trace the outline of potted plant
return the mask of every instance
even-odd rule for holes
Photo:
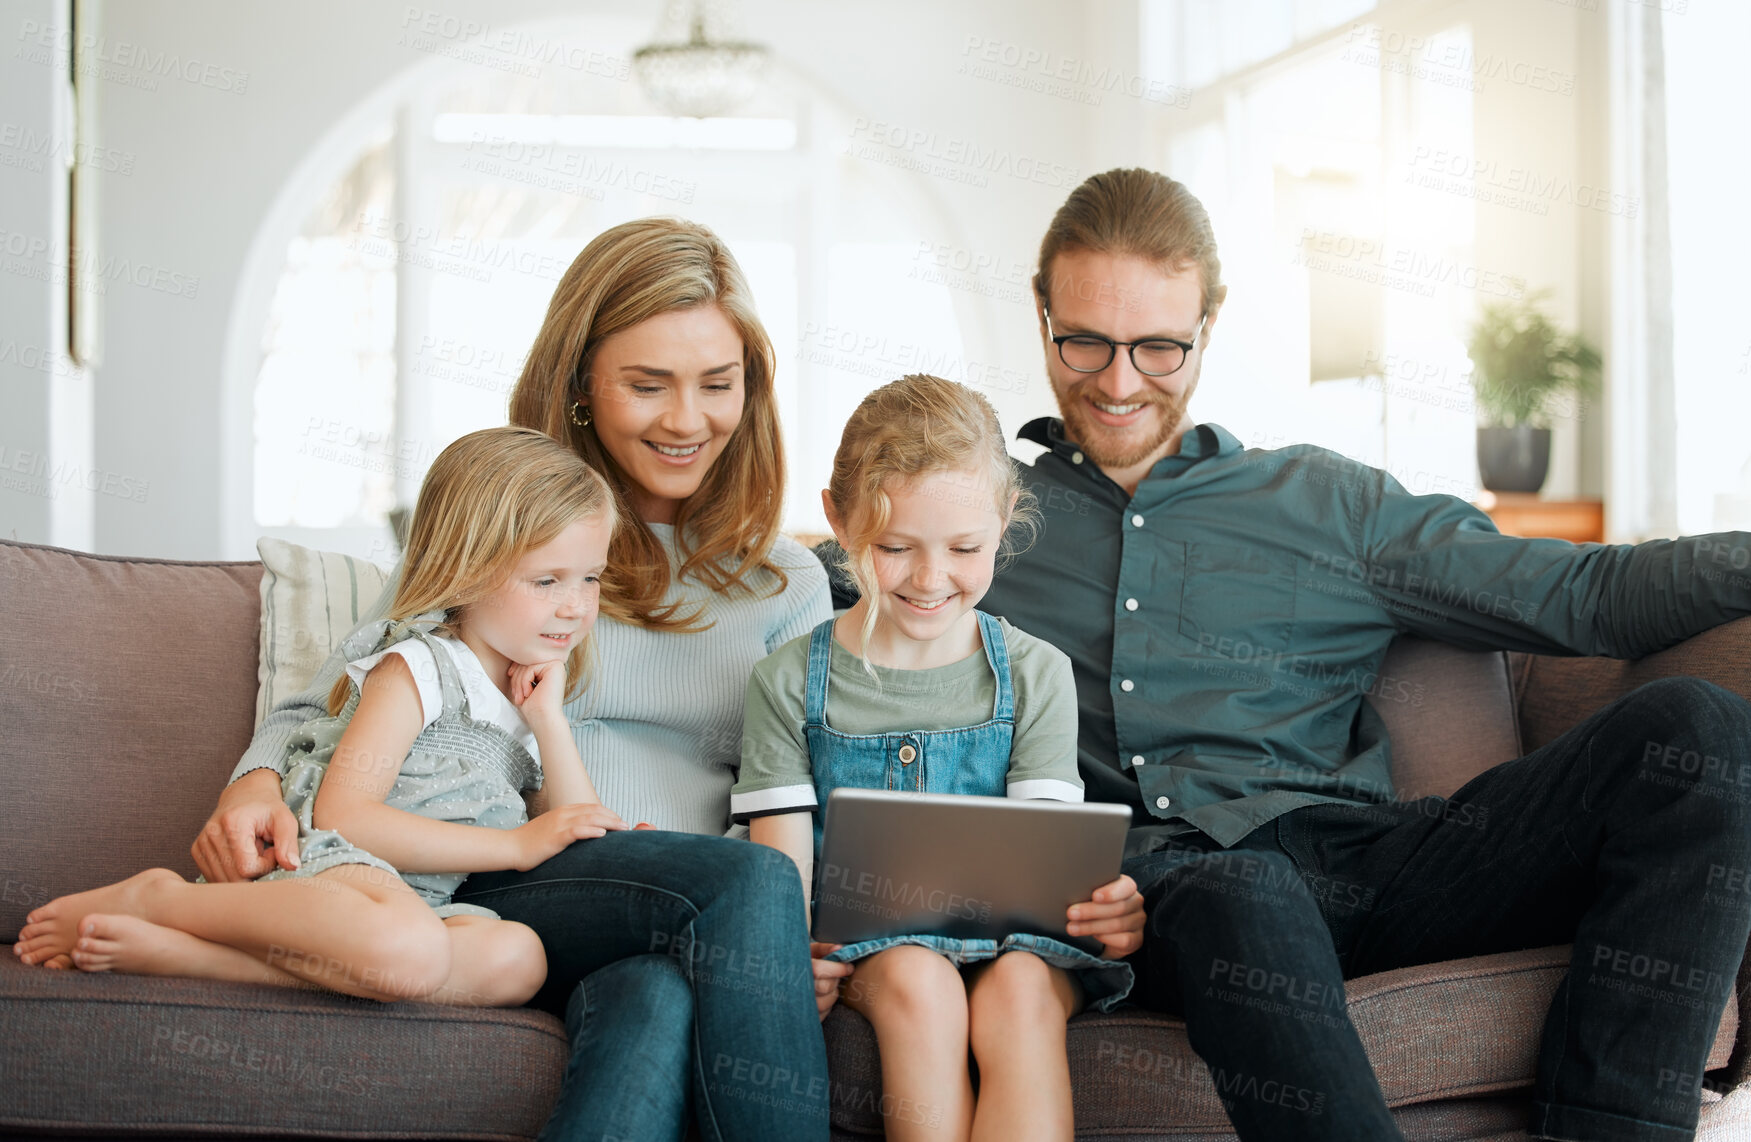
[[[1540,294],[1521,300],[1485,304],[1466,346],[1473,365],[1472,379],[1479,416],[1476,452],[1483,487],[1496,492],[1538,492],[1547,476],[1550,442],[1549,420],[1558,398],[1567,395],[1579,398],[1597,394],[1601,360],[1598,353],[1576,334],[1562,331],[1539,307]]]

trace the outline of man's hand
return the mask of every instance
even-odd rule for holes
[[[296,869],[299,863],[298,825],[295,817],[282,799],[280,775],[270,769],[258,769],[233,782],[223,793],[216,808],[190,849],[198,870],[209,883],[250,881],[277,868]]]
[[[1104,945],[1102,959],[1118,959],[1130,955],[1142,946],[1146,917],[1143,900],[1134,881],[1127,874],[1095,890],[1092,900],[1072,905],[1068,910],[1068,933],[1073,936],[1092,936]]]
[[[838,999],[840,982],[852,974],[855,965],[826,960],[821,958],[843,946],[830,943],[811,942],[810,947],[816,1001],[819,1016],[823,1021]]]

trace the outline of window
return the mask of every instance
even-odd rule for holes
[[[392,251],[361,247],[349,232],[349,218],[386,208],[394,190],[386,139],[371,146],[310,213],[301,233],[290,242],[262,339],[263,357],[254,393],[254,512],[257,523],[279,528],[365,527],[382,520],[394,503],[391,456],[394,440],[396,274]]]
[[[1423,82],[1403,73],[1375,37],[1343,26],[1374,7],[1366,3],[1206,3],[1200,0],[1160,0],[1147,8],[1145,69],[1174,81],[1208,85],[1274,56],[1276,63],[1225,86],[1221,102],[1199,116],[1162,116],[1160,168],[1188,185],[1212,213],[1230,293],[1198,394],[1198,417],[1233,426],[1244,443],[1269,448],[1302,441],[1319,444],[1390,471],[1412,491],[1475,495],[1474,416],[1462,337],[1476,304],[1474,246],[1470,177],[1430,176],[1429,155],[1471,153],[1472,97],[1463,72],[1450,83]],[[1471,47],[1463,25],[1435,32],[1424,49],[1438,59],[1465,59]]]
[[[1751,180],[1751,155],[1743,145],[1724,145],[1720,77],[1737,73],[1736,51],[1751,33],[1751,7],[1726,4],[1702,16],[1663,19],[1673,266],[1674,371],[1676,386],[1678,527],[1684,534],[1751,528],[1751,441],[1744,430],[1751,422],[1751,287],[1737,259],[1722,257],[1722,252],[1751,249],[1751,222],[1744,207],[1742,190]]]

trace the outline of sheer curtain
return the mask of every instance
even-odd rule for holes
[[[1751,529],[1751,347],[1751,289],[1741,268],[1751,243],[1751,226],[1742,199],[1751,168],[1742,140],[1743,96],[1730,96],[1743,65],[1736,57],[1751,32],[1751,8],[1741,5],[1623,5],[1609,9],[1613,160],[1615,180],[1642,209],[1611,220],[1611,332],[1607,368],[1608,416],[1607,526],[1610,539],[1622,541],[1724,529]]]

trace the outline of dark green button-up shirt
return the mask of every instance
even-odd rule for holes
[[[1024,474],[1043,516],[1038,538],[1000,572],[980,607],[1056,645],[1071,657],[1080,702],[1079,766],[1090,799],[1131,804],[1135,822],[1130,851],[1148,851],[1190,825],[1227,846],[1284,812],[1313,803],[1393,800],[1387,731],[1365,696],[1414,701],[1379,674],[1390,641],[1405,632],[1469,648],[1639,658],[1751,610],[1751,534],[1733,533],[1619,546],[1502,536],[1483,512],[1451,495],[1413,496],[1388,474],[1321,448],[1245,449],[1227,430],[1205,423],[1184,436],[1180,451],[1159,461],[1130,497],[1064,436],[1060,420],[1042,417],[1018,434],[1048,448]]]

